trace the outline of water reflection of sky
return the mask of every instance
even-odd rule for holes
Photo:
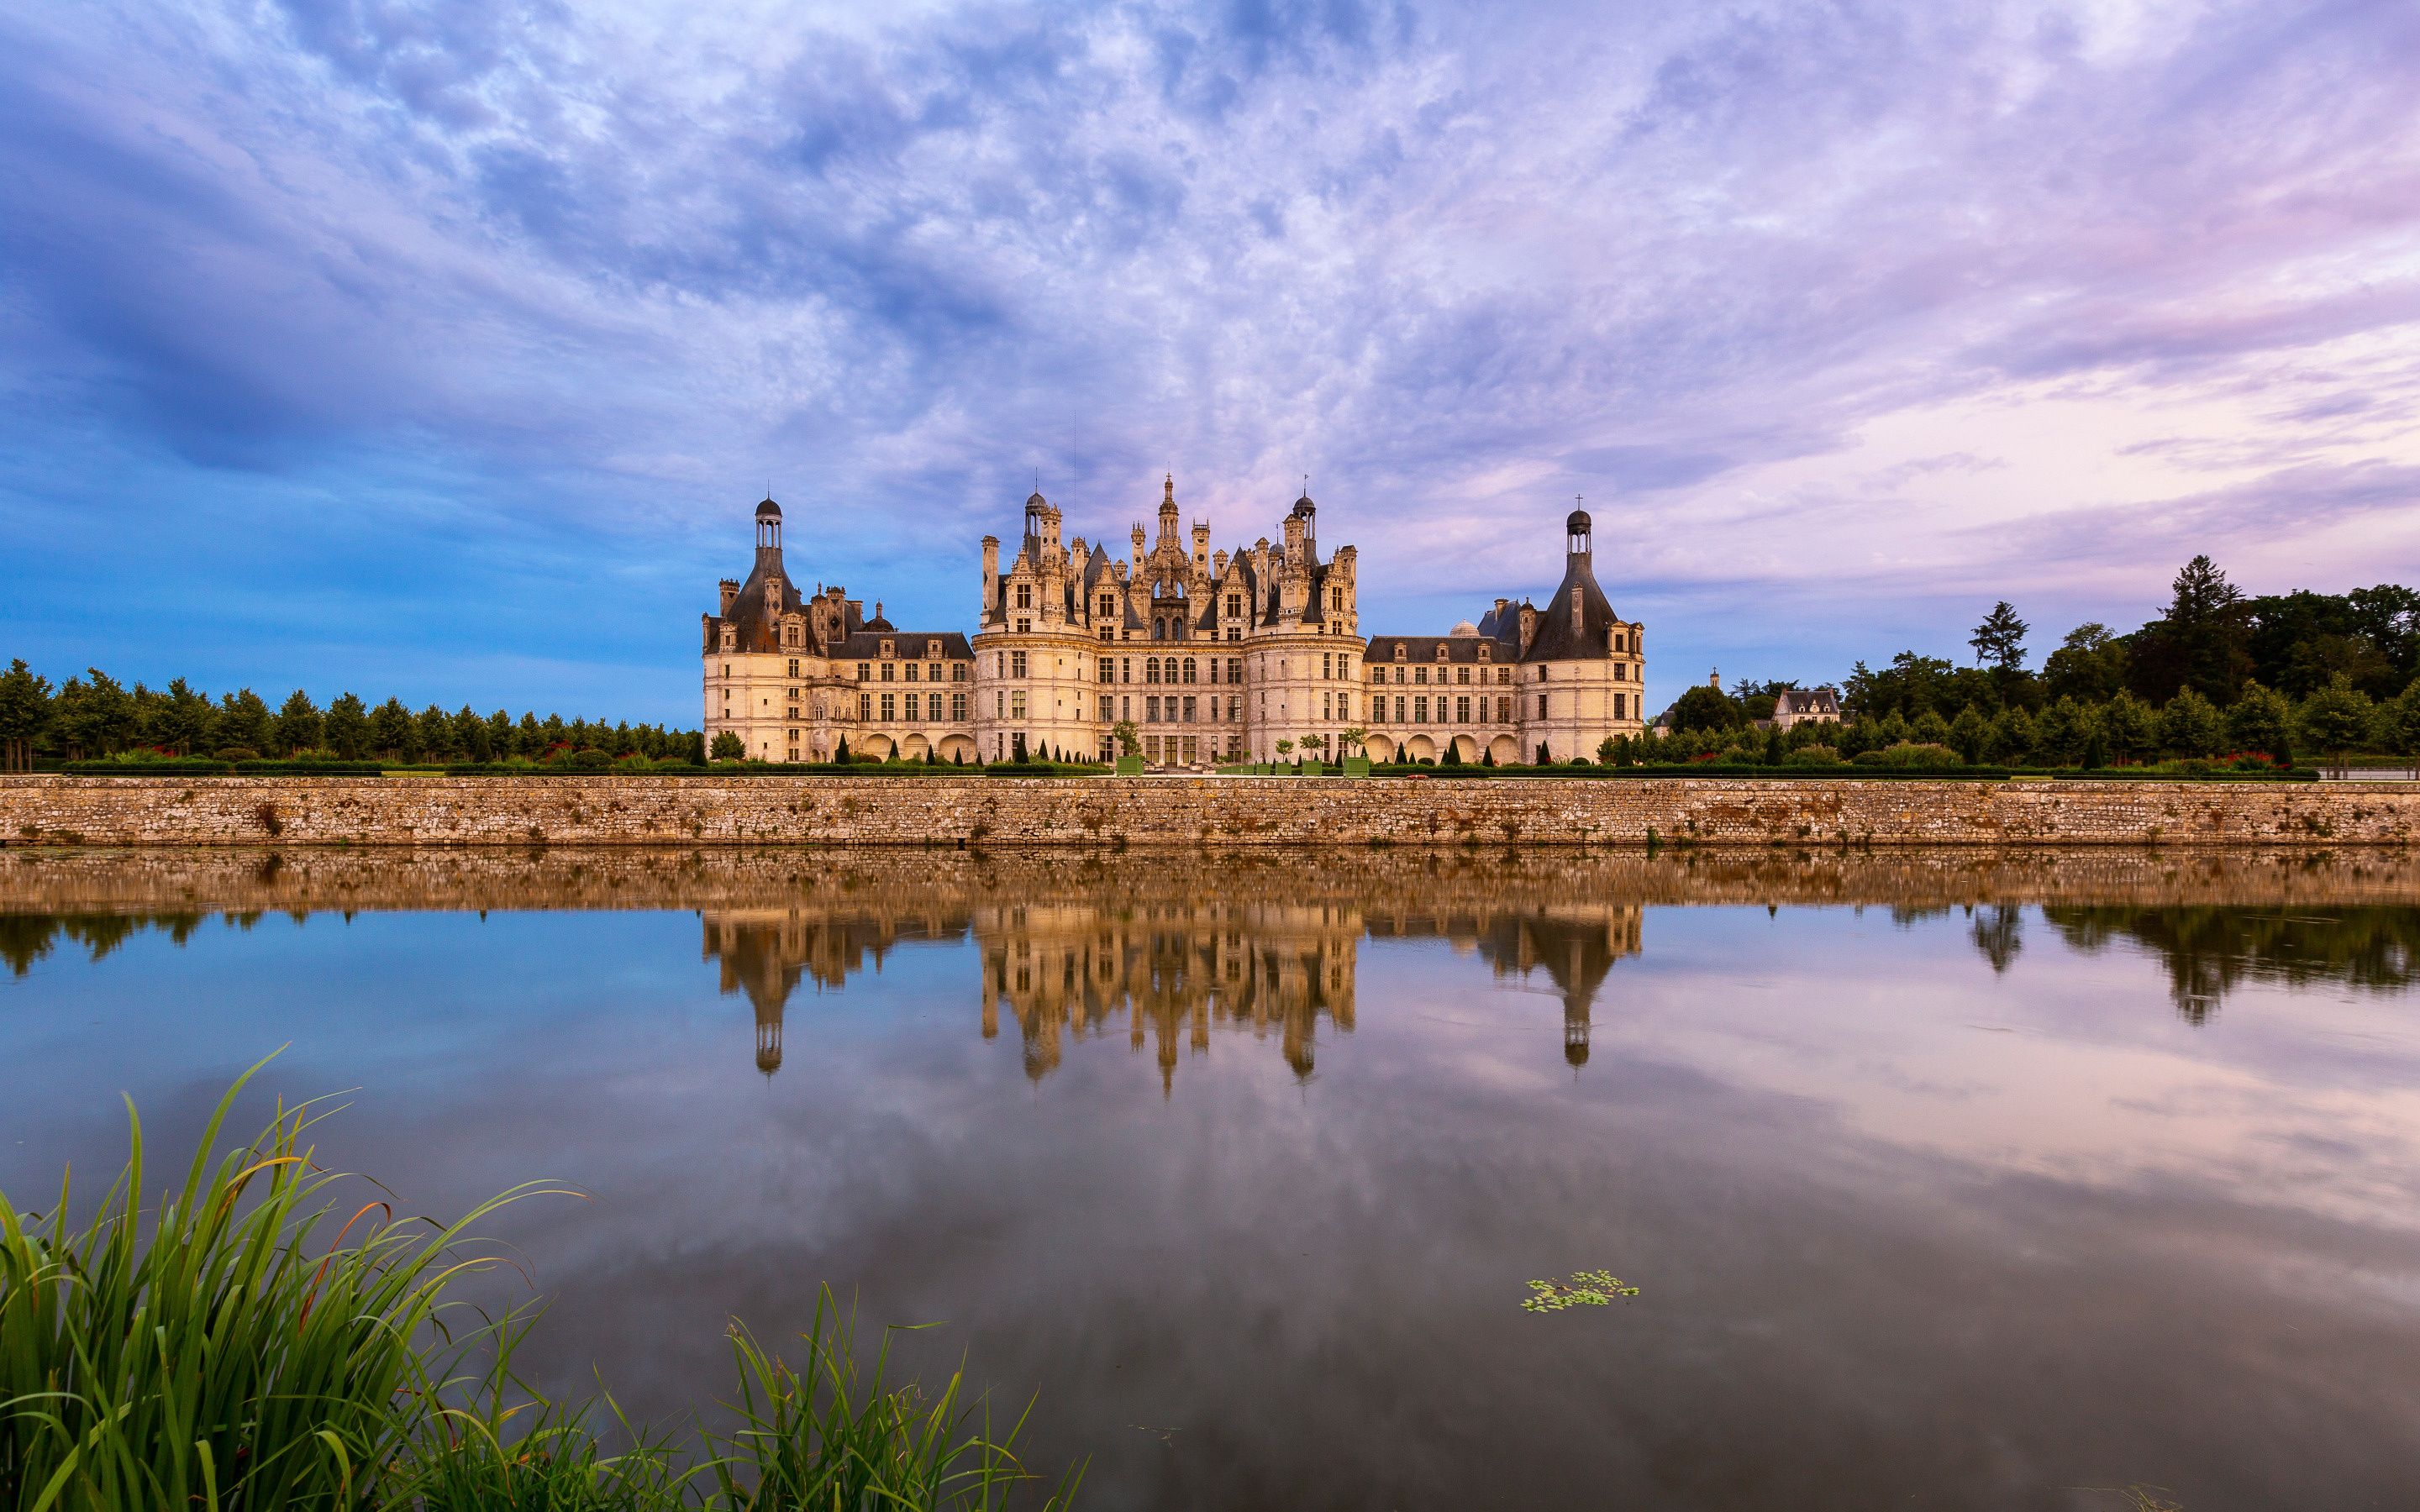
[[[115,1163],[120,1089],[173,1141],[243,1063],[289,1041],[269,1081],[287,1094],[361,1088],[325,1134],[328,1155],[440,1211],[533,1175],[574,1180],[596,1196],[516,1209],[504,1225],[552,1300],[537,1365],[571,1390],[602,1375],[628,1406],[661,1416],[717,1386],[725,1316],[778,1331],[828,1279],[877,1317],[951,1320],[911,1346],[1040,1401],[1041,1453],[1094,1455],[1094,1505],[2093,1506],[2073,1486],[2168,1485],[2189,1508],[2394,1504],[2417,1464],[2412,1005],[2395,971],[2325,967],[2329,947],[2177,913],[2084,931],[2056,912],[1644,905],[1575,896],[1524,918],[1398,909],[1383,920],[1216,895],[1198,903],[1160,910],[1030,897],[936,927],[772,913],[743,941],[730,912],[368,913],[134,933],[99,959],[59,935],[0,985],[1,1177],[13,1197]],[[1536,1319],[1515,1309],[1526,1278],[1600,1264],[1648,1288],[1630,1307]],[[2302,963],[2245,962],[2197,1011],[2180,1011],[2177,942],[2216,929]],[[2406,910],[2371,917],[2346,958],[2378,961],[2412,929]],[[778,1070],[760,1071],[767,998],[780,1020]],[[1109,990],[1087,1002],[1067,979],[1070,958]]]

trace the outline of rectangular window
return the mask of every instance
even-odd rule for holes
[[[1428,700],[1423,696],[1413,699],[1414,713],[1413,717],[1415,722],[1427,722],[1428,713],[1427,707]]]
[[[1405,699],[1399,695],[1394,698],[1393,704],[1393,718],[1396,723],[1405,722]]]
[[[794,678],[799,676],[799,661],[796,658],[790,658],[787,663],[787,676]]]
[[[952,664],[953,668],[953,681],[962,683],[969,680],[969,664],[965,662],[956,662]]]
[[[879,680],[884,683],[893,683],[896,664],[892,662],[883,662],[880,666]]]
[[[1548,712],[1547,695],[1543,693],[1538,696],[1538,717],[1543,718],[1547,717]]]
[[[1110,722],[1113,717],[1112,709],[1113,700],[1111,695],[1100,695],[1098,700],[1100,719],[1105,722]]]
[[[1497,697],[1497,723],[1512,723],[1512,700],[1508,697]]]
[[[1121,697],[1120,702],[1120,716],[1122,719],[1130,721],[1132,717],[1131,697]]]
[[[1011,654],[1011,663],[1009,675],[1015,678],[1023,678],[1028,675],[1027,667],[1028,653],[1021,651],[1016,651]]]
[[[1326,679],[1332,677],[1332,654],[1322,654],[1322,678]]]
[[[938,683],[941,681],[941,667],[938,664],[928,664],[927,682]]]
[[[1334,716],[1332,693],[1323,693],[1323,720],[1332,719]]]
[[[1470,682],[1470,670],[1466,667],[1456,669],[1455,683],[1460,686],[1467,686]]]
[[[1030,583],[1020,582],[1016,585],[1016,607],[1019,609],[1030,609],[1032,605],[1032,588]]]
[[[1618,681],[1627,681],[1627,664],[1617,662],[1614,666],[1614,678]]]
[[[995,718],[1005,718],[1005,693],[996,689],[995,696]]]
[[[856,680],[861,683],[869,681],[871,672],[870,663],[859,663],[857,667],[857,673]]]
[[[1153,764],[1158,764],[1160,757],[1160,737],[1155,733],[1144,736],[1145,753],[1146,761]]]
[[[1185,722],[1195,722],[1197,699],[1191,697],[1186,697],[1183,701],[1182,717]]]
[[[905,664],[905,681],[911,683],[919,682],[919,665],[911,662]]]
[[[1032,623],[1031,619],[1019,618],[1015,623],[1016,632],[1022,634],[1031,632]]]
[[[858,704],[858,719],[861,722],[870,722],[872,717],[873,695],[861,692],[859,696]]]
[[[1425,686],[1428,680],[1428,670],[1425,666],[1414,670],[1413,681],[1417,684]]]
[[[1626,701],[1626,695],[1617,693],[1614,697],[1614,717],[1618,719],[1627,718]]]
[[[1241,641],[1241,632],[1240,627],[1231,625],[1227,630],[1227,640],[1231,642]]]
[[[1226,614],[1231,618],[1242,616],[1241,594],[1228,594],[1227,599]]]
[[[1509,686],[1511,668],[1507,667],[1498,667],[1496,673],[1496,681],[1500,686]]]
[[[1098,681],[1104,684],[1115,682],[1113,657],[1099,657],[1098,662]]]
[[[1459,723],[1470,723],[1470,699],[1465,695],[1455,699],[1455,720]]]
[[[1198,760],[1197,751],[1197,737],[1188,735],[1183,738],[1182,747],[1182,762],[1187,764],[1194,764]]]
[[[1243,682],[1243,664],[1240,658],[1230,658],[1227,663],[1228,669],[1228,681],[1232,684],[1239,684]]]
[[[1022,689],[1013,691],[1010,696],[1010,718],[1019,720],[1025,719],[1027,712],[1027,693]]]
[[[952,694],[951,702],[952,712],[951,717],[954,721],[964,722],[968,717],[968,696],[964,693]]]
[[[1240,696],[1231,696],[1228,701],[1228,718],[1230,722],[1239,722],[1241,718],[1240,710]]]
[[[891,722],[895,719],[894,694],[885,693],[880,696],[880,719],[885,722]]]

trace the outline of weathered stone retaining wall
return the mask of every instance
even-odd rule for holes
[[[674,845],[777,843],[955,846],[1022,844],[1249,846],[1545,844],[1662,841],[1854,846],[2055,844],[2341,846],[2409,844],[2420,817],[2420,783],[2303,784],[1807,779],[1427,779],[1151,778],[1086,779],[769,778],[153,779],[37,777],[0,779],[0,845]]]
[[[584,847],[20,849],[0,867],[0,914],[130,915],[181,918],[209,913],[597,909],[842,913],[923,923],[927,936],[963,928],[973,912],[1037,903],[1150,915],[1191,904],[1342,908],[1370,919],[1470,918],[1511,911],[1544,916],[1622,905],[1854,905],[1913,909],[2047,903],[2153,909],[2212,904],[2295,912],[2351,905],[2420,905],[2420,852],[2408,848],[2206,847],[2190,850],[2104,845],[1822,850],[1739,846],[1663,850],[1652,858],[1640,847],[1354,848],[1307,867],[1268,847],[1204,850],[1202,867],[1171,875],[1164,853],[1043,847],[936,852],[874,846],[845,852],[801,847]]]

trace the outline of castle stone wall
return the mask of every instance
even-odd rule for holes
[[[1524,846],[1645,841],[1829,846],[2164,845],[2345,846],[2409,844],[2420,815],[2420,783],[2306,784],[1803,779],[1402,779],[1156,778],[1050,780],[980,777],[884,779],[799,776],[753,778],[162,779],[39,777],[0,779],[0,845],[672,845],[785,843],[997,847],[1022,844],[1326,848],[1369,844]]]

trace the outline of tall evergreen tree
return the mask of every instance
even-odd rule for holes
[[[182,677],[173,680],[157,715],[156,742],[183,755],[214,749],[217,711],[207,695],[194,691]]]
[[[2207,555],[2196,555],[2172,582],[2172,603],[2161,619],[2146,625],[2133,640],[2132,680],[2135,692],[2164,705],[2180,690],[2190,688],[2213,704],[2231,703],[2253,670],[2249,647],[2252,629],[2251,604]]]
[[[2027,623],[2019,618],[2009,603],[2002,599],[1975,629],[1967,643],[1977,652],[1977,663],[2013,672],[2021,668],[2026,654],[2023,642],[2029,629]]]
[[[271,744],[270,736],[271,715],[265,702],[247,687],[222,696],[216,732],[220,749],[239,748],[260,752]]]
[[[0,769],[30,771],[36,741],[41,736],[50,719],[54,688],[47,679],[32,672],[23,658],[15,658],[6,675],[0,675]]]
[[[324,731],[320,711],[304,690],[298,688],[285,702],[278,712],[271,735],[277,756],[285,756],[299,750],[317,748],[321,744]]]
[[[348,690],[332,701],[322,720],[324,744],[336,755],[346,760],[359,760],[368,748],[370,733],[369,718],[362,700]]]

